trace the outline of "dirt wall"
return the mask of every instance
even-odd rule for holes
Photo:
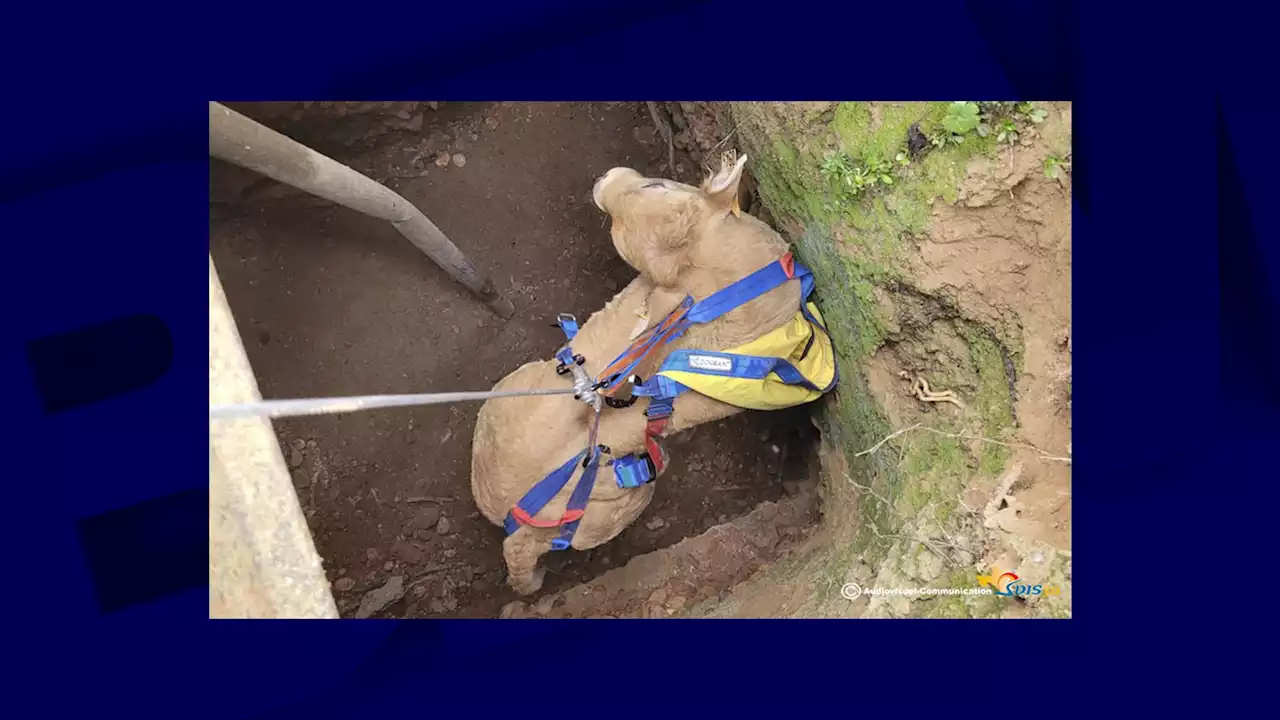
[[[690,614],[715,616],[1064,617],[1070,614],[1070,506],[1071,108],[1069,103],[684,103],[669,107],[678,145],[701,164],[729,145],[750,156],[751,190],[764,207],[753,210],[783,230],[818,279],[818,299],[840,352],[840,388],[816,408],[826,441],[822,527],[805,548],[721,598],[695,607]],[[929,594],[926,588],[983,588],[1008,571],[1037,591],[1014,596]],[[875,595],[870,591],[915,590],[915,595]]]

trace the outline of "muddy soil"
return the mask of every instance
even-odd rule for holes
[[[483,390],[526,361],[551,357],[563,338],[550,323],[559,311],[587,317],[635,276],[611,248],[604,215],[590,203],[591,183],[613,165],[669,177],[667,146],[643,104],[390,103],[228,104],[384,182],[424,210],[517,304],[516,318],[504,322],[477,303],[386,223],[315,199],[216,160],[211,170],[211,249],[264,398]],[[469,492],[470,443],[477,404],[383,410],[274,423],[343,617],[493,617],[516,596],[502,581],[501,530],[480,517]],[[811,447],[815,437],[806,407],[775,413],[748,413],[672,440],[673,464],[645,514],[615,540],[594,551],[552,554],[544,593],[555,593],[743,514],[813,474]],[[682,154],[683,181],[699,164]]]
[[[1071,589],[1071,175],[1046,175],[1048,159],[1071,158],[1071,103],[1036,103],[1046,114],[1043,124],[1023,128],[1018,142],[966,159],[960,169],[955,202],[930,201],[926,226],[898,237],[901,278],[874,286],[877,314],[885,322],[885,335],[864,367],[868,392],[887,422],[886,443],[837,448],[823,455],[828,479],[822,510],[828,521],[791,555],[804,559],[788,569],[780,562],[717,601],[706,601],[686,614],[725,617],[1070,617]],[[879,588],[955,587],[957,575],[972,583],[995,567],[1017,572],[1020,582],[1058,588],[1058,593],[993,603],[974,597],[951,601],[925,596],[883,595],[848,601],[835,590],[848,582]],[[679,103],[677,146],[689,146],[694,157],[730,143],[745,113],[731,114],[723,105]],[[803,118],[791,126],[834,148],[841,142],[827,124],[836,103],[808,103],[753,110],[774,119]],[[868,450],[895,472],[882,472],[885,484],[873,489],[874,475],[847,465],[849,450]],[[916,377],[932,382],[932,391],[952,391],[961,403],[926,402],[910,390]],[[837,225],[832,233],[839,252],[854,258],[856,228]],[[859,523],[874,529],[865,551],[852,557],[840,552],[856,543]],[[897,103],[868,103],[870,126],[873,130]],[[912,198],[885,192],[885,206],[900,208]],[[901,140],[914,148],[919,130],[915,125]],[[884,534],[874,525],[876,516],[893,518]],[[761,147],[760,128],[747,128]],[[776,225],[793,224],[798,218],[781,217]],[[856,383],[856,371],[841,376]],[[805,230],[795,223],[792,238]]]
[[[503,618],[654,618],[671,617],[700,602],[713,601],[802,542],[804,534],[816,524],[819,510],[816,481],[778,502],[763,503],[745,515],[663,549],[637,557],[621,568],[614,569],[589,582],[555,594],[545,594],[535,602],[516,601],[503,608]]]

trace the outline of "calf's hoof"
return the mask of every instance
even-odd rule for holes
[[[514,591],[521,595],[531,595],[536,593],[541,590],[545,578],[546,572],[546,568],[539,568],[530,573],[518,574],[513,573],[509,575],[508,582]]]

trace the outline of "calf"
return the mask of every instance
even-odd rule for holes
[[[593,188],[594,203],[612,218],[611,238],[618,252],[640,275],[583,324],[572,342],[574,352],[586,358],[586,370],[594,375],[621,352],[645,327],[662,321],[687,296],[702,299],[784,256],[788,244],[770,227],[737,209],[736,196],[746,157],[726,166],[699,187],[643,176],[630,168],[614,168],[598,179]],[[507,514],[535,484],[587,446],[594,411],[570,395],[493,399],[481,406],[473,439],[471,486],[479,510],[492,522],[501,526]],[[687,348],[718,352],[741,346],[792,320],[801,302],[800,282],[789,281],[706,324],[694,324],[685,335],[652,355],[637,372],[646,378],[672,350]],[[596,547],[614,538],[643,512],[653,496],[653,483],[621,490],[607,471],[601,471],[570,546],[580,550]],[[540,590],[545,570],[538,568],[538,559],[550,550],[561,529],[524,526],[504,540],[504,553],[510,586],[523,595]],[[603,408],[596,440],[618,457],[642,450],[646,418],[644,401],[625,408]],[[735,415],[743,409],[694,392],[680,397],[664,435]],[[566,388],[571,381],[557,373],[555,359],[525,364],[498,382],[494,390]],[[552,521],[564,514],[573,481],[534,517]]]

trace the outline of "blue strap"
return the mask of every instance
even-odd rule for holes
[[[660,342],[671,342],[681,337],[691,324],[687,318],[675,324],[665,332],[655,332],[637,348],[629,346],[604,367],[609,367],[627,355],[638,350],[636,358],[610,379],[602,387],[612,389],[632,375],[635,369],[647,356],[650,351]],[[686,296],[675,310],[668,314],[658,326],[662,325],[673,315],[693,306],[693,298]]]
[[[562,313],[557,316],[557,324],[565,334],[567,340],[566,344],[556,352],[555,357],[561,364],[567,367],[575,363],[574,354],[571,348],[571,342],[579,331],[579,327],[575,317],[571,314],[567,313]]]
[[[813,390],[820,390],[801,374],[790,361],[781,358],[684,350],[677,350],[667,357],[660,371],[679,371],[707,375],[748,379],[763,379],[773,372],[785,383],[792,385],[800,385]],[[722,359],[728,368],[709,367],[704,364],[699,366],[692,363],[705,358]]]
[[[808,267],[797,261],[793,260],[793,278],[802,280],[802,299],[807,299],[813,292],[815,285],[815,280],[812,272]]]
[[[829,391],[838,382],[838,366],[831,382],[826,388],[819,388],[801,374],[788,359],[682,349],[671,352],[658,371],[683,371],[701,374],[754,379],[763,379],[772,371],[785,383],[821,392]],[[700,302],[689,315],[698,312],[709,301],[716,300],[705,314],[722,314],[732,309],[729,301],[745,298],[745,302],[789,280],[780,263],[776,263]],[[650,380],[632,390],[634,395],[651,397],[650,412],[658,409],[669,416],[673,399],[688,391],[689,387],[656,373]],[[813,273],[801,263],[794,263],[794,278],[802,282],[801,310],[805,318],[819,331],[830,336],[825,326],[812,315],[805,302],[814,290]],[[692,357],[720,359],[727,367],[716,369],[703,361],[698,368],[691,361]],[[777,272],[765,273],[772,268]]]
[[[628,456],[614,460],[611,466],[614,472],[616,486],[622,489],[626,489],[639,487],[653,480],[650,463],[645,457],[638,455],[628,455]]]
[[[557,323],[566,335],[567,340],[572,341],[579,330],[579,326],[574,315],[567,313],[560,313],[557,318]]]
[[[565,486],[587,451],[583,450],[576,455],[563,465],[551,473],[529,490],[517,505],[531,517],[536,516]],[[508,535],[514,533],[520,526],[510,511],[504,521],[504,529]]]
[[[570,497],[566,510],[584,510],[589,500],[591,492],[594,486],[600,464],[601,450],[595,447],[592,458],[584,469],[580,479]],[[552,540],[552,550],[563,550],[569,548],[573,537],[580,522],[581,518],[564,524],[560,536]]]
[[[796,278],[801,279],[802,283],[802,293],[801,310],[805,318],[816,328],[830,339],[830,334],[826,326],[813,315],[807,306],[807,302],[815,287],[815,279],[811,269],[796,261],[793,266]],[[824,393],[828,392],[839,383],[839,363],[835,362],[831,383],[825,388],[819,390]]]
[[[651,398],[649,408],[646,412],[646,417],[661,417],[671,414],[674,399],[688,391],[688,387],[674,380],[656,374],[639,386],[632,387],[632,391],[634,395]]]
[[[697,323],[707,323],[744,304],[784,284],[794,278],[788,277],[781,263],[775,261],[698,302],[690,311],[688,317],[690,321]]]
[[[689,307],[689,311],[684,319],[664,333],[655,333],[642,344],[636,358],[602,386],[610,390],[630,376],[652,348],[665,338],[671,341],[679,339],[693,323],[707,323],[744,304],[784,284],[793,278],[788,276],[780,261],[775,261],[696,303],[690,297],[686,297],[672,314]],[[812,272],[793,260],[794,279],[801,279],[804,297],[809,295],[813,288]],[[629,346],[605,367],[612,365],[634,349]]]

